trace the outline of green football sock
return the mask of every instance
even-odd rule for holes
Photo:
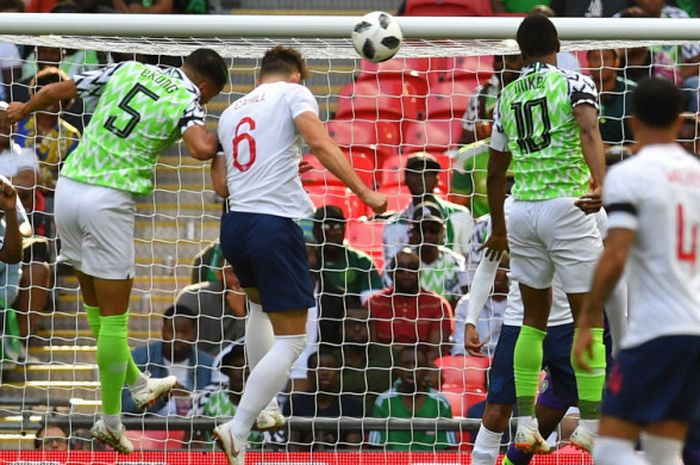
[[[523,325],[516,343],[514,351],[514,368],[515,384],[518,412],[518,416],[534,416],[534,402],[537,391],[540,374],[542,368],[543,356],[543,341],[546,335],[546,332],[527,325]]]
[[[600,406],[605,379],[606,357],[605,347],[603,341],[603,328],[592,328],[593,342],[592,349],[593,357],[583,354],[591,371],[585,371],[578,368],[572,356],[572,363],[576,378],[579,401],[579,407],[581,419],[595,419],[599,418],[600,412]],[[578,329],[576,329],[574,337],[578,336]]]
[[[130,356],[127,341],[128,313],[120,315],[110,316],[101,316],[100,332],[97,345],[97,361],[100,377],[102,400],[102,410],[105,415],[121,415],[121,394],[126,375],[128,362]]]
[[[92,331],[94,337],[98,341],[100,330],[100,316],[99,307],[84,304],[84,307],[87,314],[88,324]],[[143,375],[134,362],[130,352],[129,353],[129,357],[127,363],[126,382],[129,386],[133,386]]]

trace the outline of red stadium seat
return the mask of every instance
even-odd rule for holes
[[[386,187],[403,185],[404,181],[404,170],[407,156],[396,155],[391,157],[386,158],[380,166],[377,175],[379,179],[379,185]]]
[[[363,251],[372,257],[378,270],[382,270],[384,261],[383,258],[383,232],[385,223],[380,221],[362,222],[364,221],[349,221],[346,225],[346,238],[350,245],[358,249]]]
[[[386,195],[387,197],[387,211],[400,211],[404,209],[412,199],[407,187],[403,185],[396,185],[392,186],[380,186],[378,191]]]
[[[374,189],[377,182],[375,179],[375,164],[374,162],[375,152],[365,149],[358,148],[356,149],[348,149],[344,153],[358,175],[368,187]],[[304,155],[304,160],[311,164],[313,169],[302,174],[301,177],[302,183],[306,186],[336,186],[345,187],[345,184],[339,179],[328,171],[313,154]]]
[[[434,363],[441,371],[442,377],[446,385],[451,385],[462,386],[463,391],[472,392],[485,392],[487,387],[487,374],[490,364],[490,359],[486,357],[460,356],[444,356],[435,360]]]
[[[469,409],[475,405],[486,400],[487,395],[487,391],[471,392],[465,392],[463,386],[451,384],[445,384],[440,391],[442,395],[444,395],[450,404],[453,416],[466,416]]]
[[[409,153],[421,151],[436,152],[443,152],[456,146],[459,142],[462,130],[462,122],[461,118],[456,118],[452,119],[434,119],[426,121],[419,121],[407,125],[403,133],[402,153]]]
[[[491,0],[406,0],[405,16],[491,16],[493,13]]]
[[[313,185],[318,186],[344,186],[344,184],[336,177],[327,170],[313,154],[307,154],[302,158],[313,166],[313,169],[302,174],[301,177],[302,182],[305,186],[309,186]]]
[[[463,80],[473,81],[475,87],[488,81],[491,77],[493,73],[493,56],[461,56],[459,57],[451,57],[440,63],[441,69],[436,69],[430,72],[428,76],[431,92],[435,84],[442,82],[447,82]]]
[[[371,121],[382,119],[399,122],[408,119],[416,120],[424,113],[425,95],[418,93],[410,83],[394,80],[382,80],[378,82],[366,81],[360,81],[348,84],[342,88],[339,94],[336,115],[336,119],[363,119]]]
[[[430,94],[426,100],[426,119],[450,119],[457,118],[462,119],[467,108],[471,97],[476,86],[475,81],[462,80],[457,81],[448,81],[436,83],[431,86]]]
[[[324,186],[310,185],[305,187],[316,208],[322,207],[326,205],[333,205],[339,207],[343,212],[347,219],[356,219],[366,215],[366,206],[347,188],[340,186]]]
[[[354,120],[332,120],[325,124],[329,135],[343,148],[358,146],[365,147],[376,145],[379,151],[388,153],[397,152],[400,142],[400,128],[399,124],[395,122],[373,121],[353,119]]]
[[[375,82],[386,82],[391,80],[410,85],[417,96],[423,96],[427,94],[428,90],[428,74],[431,64],[429,58],[397,58],[381,63],[373,63],[366,60],[361,60],[360,73],[357,78],[358,82],[364,81]]]

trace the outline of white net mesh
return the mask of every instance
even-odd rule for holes
[[[490,119],[494,55],[518,53],[514,41],[407,41],[397,59],[378,66],[359,60],[348,39],[175,39],[49,36],[33,37],[0,35],[0,42],[17,45],[22,52],[4,71],[6,100],[25,100],[37,69],[50,64],[72,74],[110,63],[110,53],[133,54],[158,64],[175,65],[174,59],[202,46],[212,47],[231,61],[231,83],[207,108],[209,129],[215,129],[219,114],[231,103],[255,87],[260,55],[278,42],[299,48],[309,60],[311,75],[306,84],[319,101],[321,118],[365,182],[389,195],[389,208],[398,215],[374,220],[362,204],[319,165],[301,177],[316,206],[334,205],[345,215],[344,239],[353,252],[341,259],[330,250],[333,221],[301,222],[308,238],[314,237],[314,223],[320,226],[313,249],[324,285],[319,308],[309,316],[309,348],[293,369],[292,401],[284,413],[328,422],[314,432],[301,420],[279,435],[255,435],[252,448],[291,450],[336,450],[372,444],[380,450],[407,450],[406,440],[426,451],[467,449],[472,439],[455,424],[439,426],[439,422],[415,422],[413,433],[375,424],[365,428],[344,430],[353,421],[338,422],[338,417],[379,418],[392,408],[393,397],[379,397],[413,372],[399,353],[407,345],[430,357],[413,354],[427,369],[419,375],[425,391],[435,388],[428,414],[415,405],[404,404],[406,419],[479,417],[479,405],[486,398],[488,358],[464,357],[463,340],[455,342],[454,318],[476,262],[473,230],[471,218],[485,214],[485,165],[478,127]],[[141,449],[212,449],[211,420],[233,415],[245,374],[240,346],[223,357],[230,380],[220,377],[216,362],[205,356],[172,364],[162,356],[163,312],[176,302],[192,307],[200,322],[193,342],[214,359],[231,343],[244,337],[245,301],[239,288],[222,280],[221,252],[216,248],[223,202],[212,191],[208,165],[190,158],[180,143],[162,154],[156,169],[154,195],[138,199],[136,222],[136,273],[131,300],[129,344],[141,352],[151,372],[179,374],[191,394],[173,397],[147,417],[142,414],[127,415],[130,436]],[[1,161],[11,149],[0,154],[0,172],[24,183],[23,197],[37,233],[47,237],[28,244],[23,270],[6,266],[3,380],[0,397],[0,449],[34,449],[33,432],[44,421],[64,423],[73,449],[96,450],[85,431],[100,406],[94,339],[85,321],[76,278],[56,259],[60,248],[53,225],[52,175],[72,148],[87,121],[95,103],[86,101],[59,114],[72,126],[58,125],[49,111],[13,128],[12,139],[39,157],[40,177],[20,181],[17,166]],[[410,154],[428,151],[440,166],[435,196],[469,207],[450,210],[445,242],[454,252],[441,252],[439,263],[421,263],[421,286],[445,296],[450,306],[420,301],[421,310],[434,307],[431,313],[397,316],[379,300],[368,314],[361,306],[371,293],[389,285],[387,266],[393,254],[405,244],[420,248],[424,236],[412,238],[405,211],[411,199],[403,174]],[[603,126],[610,125],[606,145],[619,146],[634,141],[625,123],[631,84],[620,81],[656,72],[680,79],[684,64],[664,62],[661,51],[678,46],[677,42],[564,42],[569,61],[602,83]],[[503,311],[497,298],[483,315],[483,338],[492,357]],[[585,49],[619,49],[616,59],[592,58]],[[47,47],[63,47],[54,64],[40,62]],[[694,115],[685,137],[692,147],[698,136]],[[307,370],[310,355],[320,347],[319,370]],[[464,120],[471,104],[476,104],[468,131],[464,131]],[[641,46],[652,52],[638,61]],[[355,396],[352,401],[334,397],[339,393]],[[402,298],[417,301],[417,296],[403,293]],[[500,282],[495,297],[506,292]],[[616,84],[605,83],[611,71]],[[697,96],[697,84],[687,90]]]

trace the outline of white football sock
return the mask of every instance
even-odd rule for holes
[[[643,432],[640,437],[643,451],[644,449],[646,460],[650,463],[656,465],[676,465],[682,463],[682,454],[683,442],[675,439],[664,437]]]
[[[482,422],[479,428],[474,444],[472,452],[472,465],[495,465],[499,454],[501,440],[503,433],[494,432],[485,427]]]
[[[273,328],[268,316],[263,311],[261,305],[249,301],[249,313],[246,324],[245,333],[245,344],[246,352],[250,369],[252,371],[260,360],[267,354],[274,344],[274,333]]]
[[[284,387],[288,379],[289,371],[294,362],[306,345],[306,335],[296,336],[276,336],[274,345],[252,370],[244,388],[244,392],[231,425],[232,432],[240,441],[245,442],[258,415]]]
[[[635,453],[635,442],[622,439],[607,437],[598,437],[594,444],[592,454],[593,460],[596,465],[651,465],[649,462]],[[663,465],[654,463],[653,465]]]

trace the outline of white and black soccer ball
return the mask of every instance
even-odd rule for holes
[[[365,15],[356,25],[352,33],[352,39],[354,47],[360,56],[373,62],[382,62],[391,59],[399,50],[401,46],[403,38],[402,32],[398,23],[392,15],[381,11],[375,11]]]

